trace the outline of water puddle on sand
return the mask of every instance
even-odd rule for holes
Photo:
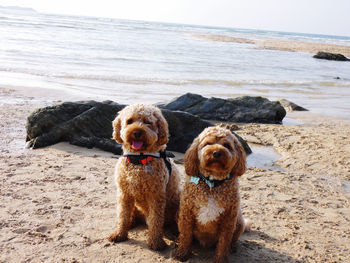
[[[285,117],[282,122],[283,125],[300,125],[303,124],[299,121],[295,119],[289,117]]]
[[[277,153],[274,149],[273,147],[259,145],[257,144],[249,144],[250,148],[251,148],[252,152],[251,154],[247,156],[247,166],[249,167],[253,167],[265,169],[276,170],[282,171],[282,168],[274,164],[275,162],[279,160],[282,156]]]
[[[247,156],[247,167],[254,167],[263,169],[279,171],[283,171],[284,170],[274,163],[279,160],[282,156],[275,151],[273,147],[259,145],[250,143],[249,145],[252,150],[251,154]],[[323,180],[336,189],[340,190],[345,193],[345,194],[350,201],[350,181],[324,175],[312,175]]]

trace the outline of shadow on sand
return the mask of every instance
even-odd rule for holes
[[[253,230],[248,233],[245,233],[237,243],[233,247],[229,257],[229,262],[242,262],[246,263],[263,262],[273,262],[278,263],[282,262],[291,263],[301,263],[303,262],[264,246],[260,241],[264,240],[265,243],[278,242],[278,240],[261,231]],[[194,241],[192,248],[192,254],[190,259],[185,262],[198,263],[207,263],[212,262],[215,252],[215,247],[207,249],[201,247],[198,242]],[[165,238],[170,245],[164,250],[160,252],[154,252],[167,259],[171,258],[176,245],[176,234],[170,231],[166,231]],[[144,249],[148,249],[146,242],[134,239],[130,239],[124,243],[131,246],[138,246]],[[145,225],[139,226],[130,231],[147,231]]]

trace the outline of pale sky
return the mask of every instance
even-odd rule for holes
[[[170,22],[187,24],[217,26],[253,29],[262,29],[291,32],[310,33],[333,35],[350,36],[350,0],[83,0],[0,0],[0,6],[17,6],[30,7],[40,12],[68,14],[140,20]]]

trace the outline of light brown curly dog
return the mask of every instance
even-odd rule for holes
[[[118,143],[122,144],[124,155],[118,160],[115,171],[115,177],[117,188],[117,229],[107,238],[112,242],[120,242],[126,240],[128,236],[128,232],[134,219],[142,214],[149,228],[148,247],[154,250],[161,250],[167,246],[163,239],[163,227],[164,221],[171,222],[175,222],[175,215],[177,212],[179,204],[179,184],[180,180],[179,173],[174,163],[164,157],[166,145],[168,141],[168,125],[160,110],[154,106],[142,104],[126,106],[118,115],[113,122],[113,137]],[[171,166],[170,170],[167,165]]]
[[[185,155],[185,169],[188,176],[181,197],[178,225],[180,234],[178,247],[173,256],[179,260],[183,261],[187,260],[190,255],[193,236],[199,241],[202,246],[209,247],[216,244],[216,249],[214,262],[226,262],[231,247],[231,243],[237,241],[239,237],[248,226],[242,216],[240,205],[240,200],[238,178],[246,171],[246,156],[244,151],[238,140],[229,130],[218,127],[209,127],[204,130],[193,142],[191,146],[187,151]]]

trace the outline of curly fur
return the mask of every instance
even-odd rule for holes
[[[208,127],[195,139],[185,155],[185,171],[188,176],[181,197],[178,225],[180,234],[178,239],[179,243],[178,247],[174,253],[174,257],[182,261],[186,261],[190,254],[193,236],[199,241],[202,246],[209,247],[216,244],[216,250],[214,262],[227,262],[229,251],[232,242],[238,241],[239,236],[244,232],[246,222],[241,213],[238,178],[246,171],[246,156],[244,151],[238,140],[229,130],[218,127]],[[207,184],[201,181],[197,185],[189,181],[190,176],[197,176],[199,172],[211,179],[222,180],[230,176],[223,184],[214,188],[209,188]]]
[[[170,223],[175,222],[175,216],[177,212],[179,204],[179,185],[180,179],[178,170],[172,161],[172,173],[170,177],[163,159],[156,158],[145,165],[135,165],[126,161],[122,156],[117,163],[115,171],[115,179],[117,187],[117,228],[109,237],[110,242],[120,242],[126,240],[132,223],[140,216],[144,218],[148,226],[149,231],[148,244],[149,248],[156,250],[164,249],[166,245],[163,239],[163,226],[164,222]],[[113,122],[113,137],[117,142],[121,144],[124,152],[139,153],[155,153],[165,150],[169,132],[167,123],[160,110],[154,106],[142,104],[126,106],[118,115]],[[134,141],[142,142],[142,146],[135,147]]]

